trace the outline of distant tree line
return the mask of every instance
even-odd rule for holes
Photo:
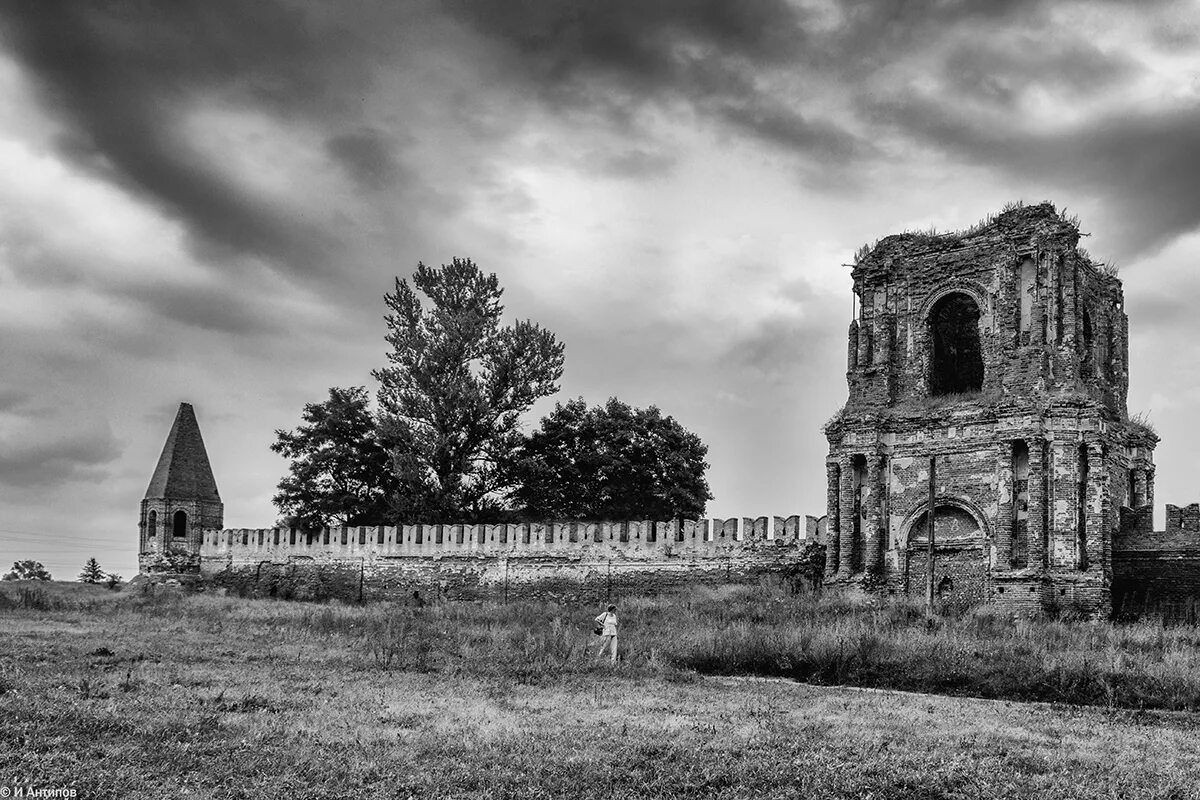
[[[52,580],[52,575],[40,561],[28,559],[13,562],[13,568],[2,576],[0,580],[7,581],[39,581],[48,582]],[[80,582],[92,584],[104,583],[108,588],[118,588],[123,580],[119,574],[113,573],[105,573],[94,556],[87,560],[78,578]]]
[[[46,581],[52,580],[52,576],[41,562],[33,560],[22,560],[13,562],[13,568],[3,576],[2,581],[23,581],[27,580]]]
[[[564,366],[564,347],[551,332],[528,320],[502,326],[502,290],[495,274],[486,275],[469,259],[456,259],[435,269],[419,263],[411,282],[396,277],[394,291],[386,293],[387,365],[371,373],[379,385],[374,411],[366,387],[331,388],[326,401],[304,405],[298,428],[278,431],[271,449],[290,461],[274,500],[287,524],[305,527],[413,522],[495,522],[528,519],[644,519],[699,518],[711,496],[705,476],[707,448],[699,438],[654,406],[639,410],[615,398],[590,408],[581,397],[557,405],[530,434],[522,432],[522,418],[537,401],[557,393]]]

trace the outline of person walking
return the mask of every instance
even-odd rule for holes
[[[610,653],[610,658],[614,664],[617,660],[617,647],[618,621],[615,605],[609,605],[606,611],[597,616],[594,621],[602,639],[602,643],[597,655],[603,655],[607,648]]]

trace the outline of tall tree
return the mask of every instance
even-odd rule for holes
[[[275,430],[277,439],[270,449],[290,459],[289,472],[280,480],[274,502],[283,514],[302,527],[321,527],[334,524],[357,525],[383,523],[388,517],[389,503],[397,488],[389,454],[380,440],[377,425],[369,407],[369,398],[365,387],[338,388],[333,387],[326,402],[305,404],[301,424],[293,431]]]
[[[4,575],[2,580],[30,580],[49,581],[52,579],[51,575],[40,562],[33,560],[18,561],[13,563],[13,569]]]
[[[92,584],[96,584],[101,582],[105,579],[105,574],[95,558],[91,557],[87,561],[78,577],[81,582]]]
[[[521,446],[514,466],[512,502],[527,517],[606,520],[696,518],[702,515],[711,495],[705,478],[707,446],[672,417],[664,417],[656,406],[638,410],[612,397],[605,405],[589,409],[581,397],[557,406]]]
[[[384,296],[391,313],[386,316],[389,366],[372,373],[380,383],[380,429],[391,446],[395,474],[400,485],[395,514],[409,521],[478,521],[497,511],[514,449],[522,440],[518,419],[535,401],[556,391],[562,373],[564,348],[550,332],[527,320],[501,327],[501,288],[495,274],[486,275],[470,259],[456,259],[435,269],[419,263],[410,283],[397,277],[394,291]]]

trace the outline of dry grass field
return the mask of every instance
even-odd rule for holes
[[[1146,705],[1196,709],[1196,632],[1153,625],[1007,621],[979,614],[946,617],[931,629],[906,607],[789,596],[769,587],[623,601],[623,661],[613,668],[589,656],[591,610],[546,604],[451,604],[421,609],[299,604],[211,596],[143,595],[70,585],[0,585],[0,782],[30,788],[74,787],[79,797],[163,798],[518,797],[1192,798],[1200,793],[1200,717],[1192,711],[1150,711],[1118,707],[1140,697]],[[934,668],[959,670],[942,691],[984,693],[1007,686],[1049,682],[1029,696],[1122,682],[1107,674],[1116,670],[1151,687],[1138,695],[1111,690],[1107,702],[1085,707],[910,694],[730,675],[781,674],[813,681],[905,686],[919,681],[894,674],[910,669],[934,681]],[[996,677],[1005,669],[1026,669],[1025,675]],[[921,669],[907,659],[934,658]],[[987,656],[1007,659],[979,668]],[[987,673],[973,684],[962,676]]]

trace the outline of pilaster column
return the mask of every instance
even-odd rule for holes
[[[1059,332],[1062,328],[1061,319],[1062,309],[1060,304],[1061,294],[1060,282],[1061,278],[1053,254],[1049,253],[1041,253],[1041,259],[1045,266],[1046,276],[1046,291],[1048,312],[1046,320],[1047,338],[1057,346],[1061,344]]]
[[[1013,445],[1009,442],[1002,442],[996,446],[997,491],[998,501],[997,519],[995,528],[996,562],[994,568],[1006,570],[1011,568],[1013,556],[1013,536],[1015,499],[1015,492],[1013,466]]]
[[[1147,470],[1143,468],[1136,468],[1133,472],[1133,485],[1134,497],[1132,498],[1133,508],[1139,508],[1147,504],[1148,490],[1148,485]]]
[[[852,320],[849,325],[848,338],[847,371],[855,370],[858,366],[859,328],[859,324],[857,320]]]
[[[1108,552],[1111,548],[1111,532],[1106,524],[1106,508],[1111,507],[1108,502],[1110,493],[1109,480],[1109,470],[1105,468],[1103,446],[1097,441],[1087,443],[1088,469],[1086,499],[1087,504],[1083,518],[1085,522],[1085,535],[1082,540],[1085,551],[1078,560],[1081,569],[1095,569],[1104,565],[1109,558]]]
[[[1046,500],[1047,480],[1047,459],[1046,455],[1047,443],[1042,439],[1030,439],[1029,444],[1029,469],[1028,488],[1029,498],[1028,511],[1029,567],[1039,570],[1044,570],[1046,563],[1047,526],[1047,504]]]
[[[847,577],[852,574],[856,507],[855,501],[854,472],[851,456],[842,456],[839,460],[840,476],[839,499],[839,532],[838,577]]]
[[[859,323],[857,340],[858,346],[857,365],[864,368],[872,366],[872,344],[871,327],[865,315]]]
[[[841,520],[840,511],[840,477],[841,471],[839,462],[828,460],[826,464],[827,479],[826,555],[825,572],[826,579],[832,579],[836,574],[839,562]]]
[[[882,510],[883,484],[881,466],[882,457],[878,454],[868,454],[868,484],[866,524],[863,536],[865,540],[864,553],[864,570],[869,572],[878,567],[881,559],[882,531]]]

